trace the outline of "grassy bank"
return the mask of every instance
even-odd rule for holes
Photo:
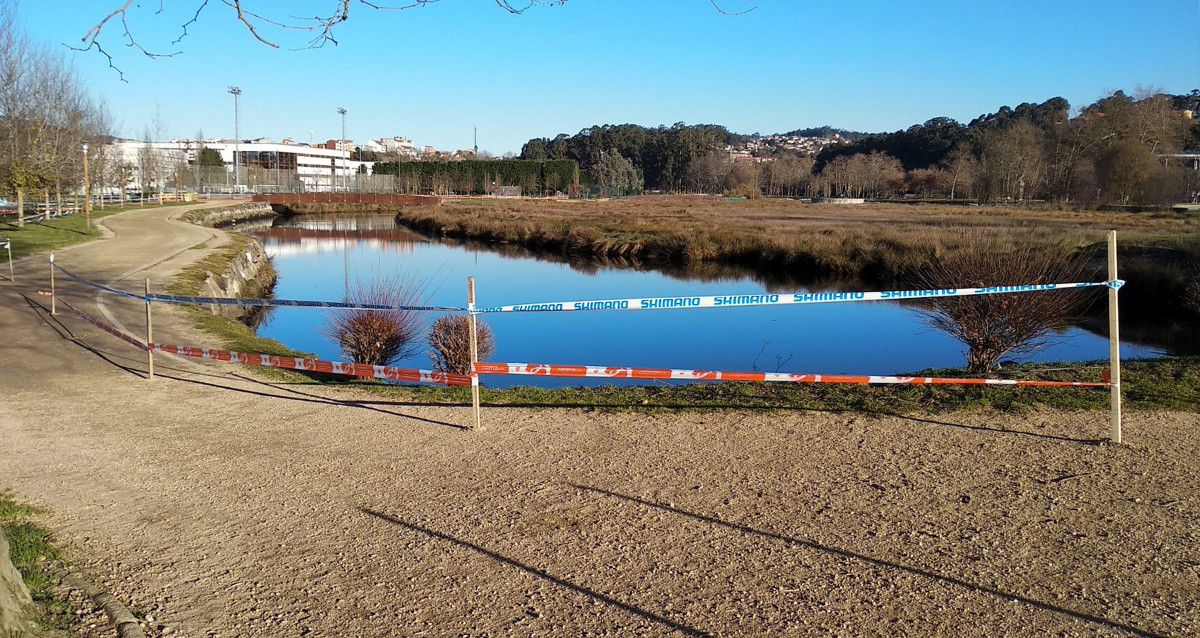
[[[78,213],[48,221],[27,221],[24,227],[18,227],[14,218],[6,217],[0,220],[0,237],[11,238],[14,258],[44,251],[60,249],[64,247],[100,238],[103,234],[95,222],[89,231],[83,213]],[[173,206],[180,206],[176,203],[157,205],[109,207],[93,210],[92,217],[93,222],[124,211]]]
[[[292,357],[305,355],[288,348],[276,341],[257,336],[252,328],[237,319],[214,314],[206,309],[190,305],[184,307],[190,318],[197,327],[218,338],[223,348],[240,352],[250,352]],[[209,273],[222,273],[228,271],[233,261],[248,248],[255,239],[239,233],[229,233],[230,241],[224,246],[183,270],[174,277],[169,289],[170,294],[190,296],[205,296],[209,294],[204,285]]]
[[[13,564],[20,573],[41,613],[38,620],[43,626],[53,629],[69,629],[74,616],[70,602],[56,592],[56,579],[51,569],[52,565],[64,563],[63,552],[55,545],[52,532],[37,522],[38,510],[18,502],[8,493],[0,491],[0,524],[10,545],[10,554]]]
[[[700,277],[725,275],[722,265],[749,268],[769,284],[831,285],[849,279],[877,286],[912,286],[923,269],[940,255],[963,248],[971,237],[983,236],[996,247],[1028,243],[1045,250],[1093,255],[1096,274],[1103,276],[1103,241],[1107,230],[1118,230],[1123,276],[1132,284],[1122,293],[1132,311],[1144,308],[1155,315],[1189,313],[1200,319],[1200,294],[1187,288],[1200,289],[1200,219],[1195,215],[1036,210],[991,207],[882,204],[848,206],[777,200],[727,201],[714,197],[652,196],[610,201],[489,200],[451,201],[440,207],[409,207],[398,210],[397,221],[427,234],[521,246],[535,251],[622,265],[678,270]],[[297,212],[333,211],[333,206],[300,207]],[[1190,296],[1193,300],[1188,308],[1182,301]]]
[[[737,410],[760,409],[851,411],[878,414],[909,414],[985,408],[1018,412],[1038,407],[1066,410],[1107,410],[1110,393],[1103,389],[1073,388],[1013,388],[970,386],[874,386],[768,383],[712,383],[708,384],[549,389],[526,387],[482,390],[482,401],[487,406],[568,407],[607,409]],[[1128,409],[1200,411],[1200,357],[1178,357],[1167,359],[1126,362],[1122,367],[1125,404]],[[1007,368],[996,378],[1056,380],[1061,381],[1097,380],[1106,363],[1030,364]],[[405,387],[365,384],[390,398],[415,403],[469,404],[467,389],[430,387]],[[964,376],[963,370],[922,370],[918,376]]]

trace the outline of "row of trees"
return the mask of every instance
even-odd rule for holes
[[[630,124],[596,126],[584,130],[571,137],[563,133],[553,138],[535,138],[524,144],[520,157],[527,160],[575,160],[588,174],[594,174],[593,167],[601,161],[612,161],[615,153],[629,162],[641,173],[644,188],[654,190],[682,191],[688,189],[688,171],[693,163],[713,151],[745,138],[716,125],[688,125],[678,123],[670,127],[649,128]]]
[[[60,202],[64,191],[71,192],[79,188],[83,179],[83,145],[88,143],[94,168],[91,179],[97,182],[104,178],[106,158],[103,143],[108,140],[109,116],[103,105],[88,95],[74,70],[61,56],[33,43],[16,25],[13,6],[0,1],[0,191],[23,206],[27,198],[39,195],[48,203],[52,196]],[[18,224],[24,223],[20,214]]]
[[[714,193],[750,189],[776,196],[920,197],[1004,201],[1050,200],[1081,205],[1112,204],[1164,204],[1196,197],[1195,172],[1163,155],[1200,148],[1200,118],[1187,119],[1185,111],[1200,112],[1200,90],[1182,96],[1148,93],[1133,97],[1118,91],[1073,114],[1067,101],[1061,98],[1000,109],[964,125],[950,118],[937,118],[895,133],[858,136],[852,143],[830,146],[813,158],[782,152],[763,161],[733,160],[724,148],[746,139],[714,124],[649,128],[629,124],[591,127],[573,136],[531,139],[521,150],[523,159],[571,159],[577,161],[600,193],[616,193],[611,170],[619,161],[629,163],[631,177],[640,173],[644,189]]]
[[[499,186],[519,186],[524,194],[545,195],[578,190],[579,168],[576,162],[569,160],[528,160],[502,159],[496,160],[425,161],[377,162],[373,168],[373,176],[394,176],[400,192],[446,194],[493,194]]]
[[[1110,204],[1163,204],[1196,197],[1194,179],[1183,164],[1162,156],[1185,151],[1200,150],[1200,118],[1187,118],[1185,111],[1200,112],[1200,90],[1182,96],[1148,92],[1132,97],[1119,90],[1073,114],[1068,101],[1057,97],[1038,104],[1024,103],[1013,109],[1006,107],[964,125],[947,118],[937,118],[903,131],[865,137],[851,144],[827,148],[816,157],[817,172],[841,158],[874,153],[890,154],[907,172],[904,192],[953,197],[968,195],[987,201],[1019,201],[1039,199],[1083,205]]]

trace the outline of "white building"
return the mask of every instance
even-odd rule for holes
[[[380,153],[397,154],[402,156],[417,157],[420,153],[413,143],[411,139],[397,136],[397,137],[379,139],[368,143],[367,147]]]
[[[132,166],[127,187],[135,189],[144,184],[158,190],[170,190],[180,181],[175,176],[181,171],[191,171],[191,175],[199,175],[197,161],[201,147],[218,151],[225,165],[226,182],[231,189],[239,182],[242,191],[324,191],[341,190],[361,171],[372,173],[373,163],[351,160],[349,151],[290,144],[220,141],[191,141],[153,142],[124,141],[116,143],[122,161]],[[219,189],[225,185],[213,183],[213,176],[208,173],[205,189]],[[238,180],[233,175],[235,149],[237,154]],[[182,179],[189,185],[197,184],[200,180]]]

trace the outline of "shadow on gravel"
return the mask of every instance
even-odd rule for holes
[[[1082,444],[1092,446],[1100,446],[1106,441],[1102,439],[1074,438],[1065,436],[992,427],[949,422],[897,413],[875,412],[867,412],[874,416],[886,416],[929,425],[1003,434],[1007,434],[1035,438]]]
[[[33,312],[39,316],[43,323],[52,329],[64,340],[72,343],[95,356],[106,363],[118,369],[140,378],[146,378],[146,373],[118,362],[117,359],[122,357],[105,352],[90,345],[77,336],[59,319],[59,315],[51,315],[49,309],[34,301],[29,295],[22,293],[22,297]]]
[[[611,597],[553,575],[541,569],[520,562],[483,547],[445,533],[429,529],[368,508],[358,507],[360,512],[405,529],[447,542],[464,549],[470,550],[493,560],[597,601],[617,608],[652,622],[657,623],[688,636],[709,636],[710,634],[671,620],[665,617],[620,601]]]
[[[374,406],[367,402],[333,399],[284,387],[238,374],[220,375],[159,365],[156,369],[155,377],[262,397],[361,409],[429,424],[461,430],[469,430],[466,426],[413,415]],[[90,345],[77,336],[55,316],[50,315],[49,310],[37,303],[27,295],[23,295],[26,302],[35,313],[64,340],[72,343],[118,369],[142,379],[148,376],[143,368],[125,364],[121,360],[133,362],[134,358],[104,351]],[[264,392],[222,383],[216,380],[227,379],[231,376],[245,382],[268,387],[280,393]],[[208,377],[214,381],[204,381],[194,377]]]
[[[799,407],[786,405],[772,406],[749,406],[735,403],[694,405],[681,403],[677,404],[666,403],[647,405],[634,403],[607,405],[579,403],[547,403],[525,402],[499,403],[484,401],[482,407],[490,409],[562,409],[643,411],[660,409],[682,412],[702,412],[716,410],[725,410],[737,412],[790,412],[803,413],[814,412],[832,414],[860,414],[880,418],[896,418],[917,424],[1031,438],[1090,446],[1103,445],[1107,439],[1076,438],[1060,435],[992,427],[982,425],[950,422],[900,413],[847,409],[843,410]],[[365,405],[416,406],[427,407],[469,407],[467,402],[408,401],[367,400],[355,402]],[[337,385],[352,387],[357,384],[346,383]]]
[[[249,389],[233,385],[185,377],[156,373],[155,378],[163,378],[201,386],[267,398],[308,403],[354,408],[439,426],[461,430],[468,430],[466,426],[413,415],[363,404],[355,401],[345,401],[289,390],[289,394],[281,394]],[[253,383],[278,390],[282,390],[267,382],[236,376]]]
[[[567,483],[571,487],[584,492],[598,494],[638,505],[671,513],[696,521],[734,530],[742,534],[780,541],[792,546],[810,549],[858,562],[880,567],[897,570],[945,584],[959,587],[978,593],[991,595],[1006,601],[1013,600],[1041,610],[1063,615],[1079,621],[1101,625],[1107,628],[1149,638],[1161,638],[1160,635],[1119,622],[1089,614],[1075,611],[1015,594],[915,567],[892,562],[840,548],[824,545],[808,540],[794,538],[722,520],[718,518],[693,512],[596,487]]]

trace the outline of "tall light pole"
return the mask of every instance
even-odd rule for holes
[[[91,223],[92,205],[91,194],[91,188],[89,176],[89,148],[87,143],[82,144],[83,162],[83,171],[84,203],[84,208],[87,230],[90,231],[92,226]]]
[[[234,97],[235,107],[235,129],[234,156],[235,192],[240,191],[239,159],[240,129],[240,124],[239,120],[240,116],[239,100],[242,90],[236,86],[228,86],[228,92]]]
[[[341,137],[337,146],[339,146],[345,141],[346,135],[346,120],[347,108],[339,106],[337,110],[341,117],[341,127],[342,125]],[[343,165],[343,185],[345,185],[345,181],[347,178],[345,174],[348,167],[348,163]],[[349,189],[343,188],[344,191]]]

